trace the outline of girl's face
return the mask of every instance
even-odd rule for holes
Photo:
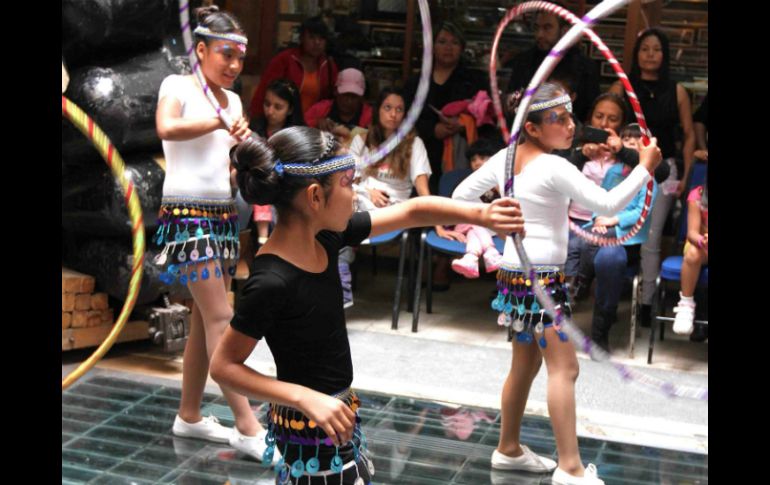
[[[471,169],[474,171],[478,170],[490,157],[483,155],[474,155],[470,162]]]
[[[330,230],[341,232],[345,230],[354,210],[354,201],[353,180],[355,173],[354,169],[333,173],[331,177],[331,184],[323,211],[324,227]]]
[[[444,30],[439,32],[436,38],[434,49],[436,61],[445,66],[454,66],[459,62],[462,51],[462,47],[460,41],[452,34]]]
[[[291,113],[288,102],[270,90],[267,90],[265,96],[263,106],[264,114],[269,126],[284,126],[287,118]]]
[[[658,37],[654,35],[650,35],[642,41],[638,54],[638,62],[641,70],[646,71],[658,71],[662,65],[663,57],[662,46]]]
[[[618,133],[622,123],[622,109],[615,103],[608,100],[603,100],[597,104],[591,116],[590,125],[595,128],[603,129],[607,131],[611,129]]]
[[[302,51],[313,58],[317,58],[325,53],[327,41],[323,36],[306,31],[301,36],[300,42],[301,42]]]
[[[397,130],[403,120],[405,107],[403,98],[400,95],[392,94],[385,98],[379,109],[379,118],[381,127],[387,132],[390,133]]]
[[[626,148],[638,151],[642,148],[641,142],[641,138],[627,136],[622,138],[622,142],[625,148]]]
[[[199,42],[197,48],[198,55],[201,60],[201,68],[208,83],[223,88],[231,88],[237,77],[242,72],[245,55],[245,46],[236,42],[224,40],[211,40],[207,47],[204,42]]]
[[[529,122],[525,124],[531,128],[526,135],[536,138],[547,152],[557,149],[561,150],[570,148],[574,137],[575,125],[572,119],[571,114],[563,104],[547,111],[543,115],[543,122],[539,125]]]

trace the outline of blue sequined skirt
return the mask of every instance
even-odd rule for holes
[[[225,267],[232,277],[239,258],[240,245],[239,240],[240,228],[234,199],[211,199],[184,197],[163,197],[158,219],[159,227],[153,238],[153,242],[164,249],[155,257],[154,263],[164,268],[159,277],[163,283],[169,285],[177,282],[183,285],[212,277],[221,278]],[[214,261],[213,268],[208,265],[201,268],[198,264],[207,261]]]
[[[545,348],[547,344],[544,335],[544,330],[554,326],[561,340],[567,342],[568,337],[545,311],[538,301],[533,289],[533,283],[539,283],[554,300],[558,308],[566,318],[571,315],[571,309],[565,284],[565,276],[562,266],[534,266],[535,282],[528,275],[524,273],[523,268],[503,263],[497,273],[497,285],[498,293],[491,305],[492,309],[499,313],[497,321],[498,325],[507,327],[509,340],[516,338],[517,342],[529,344],[537,340],[540,346]]]

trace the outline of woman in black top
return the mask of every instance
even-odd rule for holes
[[[670,61],[669,43],[665,34],[657,29],[648,29],[638,37],[633,52],[631,73],[629,79],[637,95],[648,126],[653,136],[657,138],[664,160],[672,168],[668,183],[678,180],[673,193],[668,191],[665,182],[661,185],[651,215],[651,224],[648,239],[641,249],[643,278],[641,320],[643,326],[649,326],[652,300],[655,288],[655,282],[660,270],[660,252],[662,231],[674,200],[682,195],[693,160],[695,144],[690,98],[684,87],[670,79]],[[684,135],[682,154],[677,153],[675,146],[677,131],[680,126]],[[625,92],[619,80],[609,90],[620,95]],[[683,170],[676,170],[675,159],[679,154],[684,161]]]
[[[343,483],[369,482],[373,468],[367,457],[356,411],[359,402],[350,388],[353,372],[342,301],[342,291],[337,266],[338,251],[345,245],[357,245],[364,239],[398,229],[465,222],[487,226],[498,232],[521,232],[524,224],[517,201],[506,197],[489,204],[461,203],[437,197],[420,197],[370,213],[353,213],[353,180],[355,160],[351,155],[337,155],[340,145],[330,133],[307,127],[290,127],[272,136],[267,142],[244,140],[231,154],[241,192],[249,203],[273,204],[280,214],[273,234],[256,256],[253,270],[239,300],[238,309],[211,361],[211,375],[219,384],[248,396],[272,402],[268,415],[267,462],[277,449],[284,457],[277,467],[281,483],[335,483],[340,475]],[[243,364],[261,338],[265,339],[275,358],[278,380],[260,374]]]

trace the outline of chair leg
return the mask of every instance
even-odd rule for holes
[[[429,245],[427,248],[427,273],[426,296],[426,312],[431,315],[432,311],[432,301],[433,279],[432,275],[433,271],[432,259],[433,253],[432,249]]]
[[[661,286],[661,290],[660,307],[664,314],[666,307],[666,295],[665,280]],[[660,341],[664,341],[665,321],[661,320],[660,323]]]
[[[398,326],[401,296],[401,292],[403,284],[403,278],[406,253],[407,248],[406,248],[408,236],[408,232],[404,231],[401,237],[399,264],[399,268],[396,283],[393,306],[392,325],[392,330],[397,330]]]
[[[639,310],[638,308],[639,302],[639,297],[638,293],[639,289],[639,283],[640,277],[637,275],[633,278],[632,285],[631,317],[630,327],[629,348],[628,355],[630,359],[634,358],[636,331],[637,322]]]
[[[408,243],[409,253],[408,262],[408,288],[407,311],[413,314],[414,308],[415,272],[415,263],[416,265],[415,256],[416,248],[419,243],[418,238],[410,237]]]
[[[421,234],[420,240],[419,255],[417,265],[417,276],[415,280],[415,294],[413,312],[412,332],[417,332],[418,326],[420,307],[421,279],[421,275],[423,259],[425,247],[425,241],[428,233],[424,230]]]
[[[653,300],[651,312],[652,318],[655,319],[657,318],[660,296],[661,285],[660,280],[660,276],[656,280],[655,292],[653,296]],[[650,327],[650,337],[649,342],[648,357],[647,362],[649,366],[652,362],[652,358],[655,339],[655,321],[652,321]]]

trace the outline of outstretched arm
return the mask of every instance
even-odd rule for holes
[[[523,232],[524,222],[518,201],[510,198],[503,198],[496,200],[490,204],[463,202],[435,196],[426,196],[413,198],[401,203],[378,210],[371,213],[371,237],[400,229],[419,227],[465,223],[487,227],[499,233]]]

